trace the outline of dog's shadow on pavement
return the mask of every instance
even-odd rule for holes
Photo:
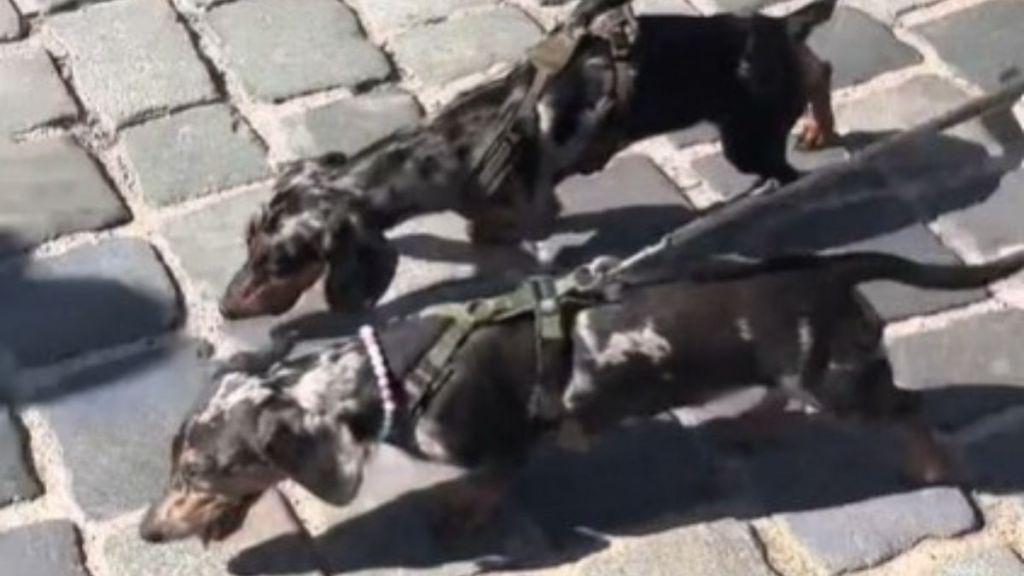
[[[733,422],[724,419],[688,429],[666,416],[623,427],[605,437],[592,451],[577,454],[541,448],[516,483],[505,510],[493,523],[454,544],[440,545],[431,528],[439,513],[441,484],[405,494],[332,527],[314,540],[323,571],[332,574],[378,569],[426,569],[444,566],[443,573],[467,574],[495,569],[524,570],[552,567],[580,559],[607,546],[607,536],[648,534],[726,518],[754,519],[777,514],[797,514],[910,491],[922,486],[907,479],[904,445],[894,427],[875,423],[837,425],[795,415],[782,436],[736,447]],[[966,384],[924,391],[924,419],[951,436],[970,478],[962,488],[997,494],[1024,491],[1024,462],[1017,456],[1024,437],[1024,386]],[[284,536],[242,552],[228,564],[232,573],[242,575],[298,573],[319,568],[307,565],[281,565],[280,558],[300,543],[299,536]],[[979,438],[969,430],[977,418],[1011,412],[1021,416],[1019,425]]]
[[[20,368],[59,361],[85,352],[96,340],[89,335],[104,331],[103,324],[116,321],[112,315],[123,318],[152,318],[165,313],[166,306],[148,295],[116,281],[84,275],[66,277],[54,273],[48,265],[35,262],[28,257],[26,245],[15,235],[0,229],[0,403],[22,404],[47,402],[80,390],[63,380],[54,386],[40,387],[37,381],[30,386],[15,376]],[[139,370],[160,359],[166,353],[157,351],[115,364],[122,373]]]

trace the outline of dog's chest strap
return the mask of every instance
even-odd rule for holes
[[[473,331],[485,325],[497,323],[528,314],[534,315],[535,337],[536,378],[530,400],[530,412],[532,417],[544,420],[556,419],[561,410],[560,381],[557,363],[549,360],[560,352],[566,341],[563,319],[564,306],[571,301],[582,306],[584,299],[566,286],[557,286],[553,278],[541,276],[530,278],[514,291],[504,295],[463,304],[442,305],[426,310],[426,314],[443,316],[450,320],[447,327],[406,378],[407,387],[417,395],[411,401],[413,420],[418,419],[432,399],[453,374],[452,359]]]
[[[589,36],[601,38],[607,42],[614,67],[614,81],[615,101],[621,115],[632,98],[634,82],[632,55],[637,35],[637,22],[631,9],[627,6],[601,15],[590,28],[565,28],[557,31],[529,49],[527,58],[535,71],[528,90],[515,102],[506,103],[503,113],[484,142],[470,172],[471,177],[484,192],[485,197],[489,197],[501,187],[516,164],[515,159],[522,151],[525,135],[519,121],[534,111],[543,94],[553,79],[569,66],[583,40]]]

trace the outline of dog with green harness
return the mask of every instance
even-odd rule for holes
[[[471,472],[453,493],[452,512],[463,526],[484,522],[533,446],[547,438],[583,450],[591,437],[625,419],[654,415],[673,407],[695,405],[745,386],[762,385],[769,390],[766,408],[792,399],[814,414],[862,417],[895,424],[906,434],[908,474],[923,483],[944,480],[955,474],[954,461],[915,417],[916,395],[896,388],[881,340],[883,324],[855,288],[868,281],[891,281],[928,289],[973,289],[1007,277],[1024,267],[1024,251],[982,265],[954,266],[926,264],[879,253],[783,257],[757,261],[709,261],[681,273],[609,274],[617,261],[603,258],[562,278],[532,278],[514,292],[478,301],[446,305],[359,331],[315,352],[266,362],[229,364],[216,374],[209,395],[184,422],[174,440],[168,493],[151,507],[141,526],[141,536],[152,543],[195,536],[222,539],[239,528],[251,504],[274,483],[290,478],[331,504],[346,505],[359,492],[364,464],[381,442],[391,443],[419,458],[450,463]]]

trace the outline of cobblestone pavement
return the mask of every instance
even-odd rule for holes
[[[983,291],[935,294],[886,285],[866,287],[867,295],[891,322],[887,335],[901,385],[925,391],[927,418],[948,434],[971,476],[969,488],[916,488],[902,483],[893,431],[869,426],[841,430],[813,423],[775,443],[740,452],[723,448],[715,417],[732,413],[757,396],[755,389],[702,409],[682,410],[611,435],[593,455],[542,453],[530,466],[498,522],[458,546],[438,547],[428,527],[436,501],[429,487],[452,477],[452,470],[412,462],[391,449],[380,451],[358,502],[342,510],[326,507],[290,485],[262,500],[239,537],[205,551],[197,544],[145,546],[134,535],[142,508],[166,481],[170,435],[202,385],[194,341],[202,336],[230,349],[260,345],[271,322],[222,323],[214,301],[241,256],[241,223],[265,197],[276,168],[289,159],[334,150],[354,152],[413,122],[523,53],[563,12],[526,0],[0,0],[0,392],[12,402],[0,406],[0,565],[5,576],[211,576],[225,574],[468,574],[485,567],[541,574],[619,575],[1024,575],[1024,354],[1024,289],[1017,280]],[[837,250],[868,247],[943,262],[982,260],[1024,243],[1024,176],[1020,130],[1005,114],[930,139],[842,182],[807,209],[760,216],[720,246],[759,254],[794,247]],[[996,85],[1001,71],[1012,63],[1024,68],[1024,3],[1019,0],[854,0],[810,41],[837,66],[836,104],[845,147],[793,158],[804,168],[820,167]],[[597,176],[571,180],[560,189],[569,212],[547,247],[564,266],[601,252],[630,252],[748,184],[721,159],[714,131],[700,127],[638,145]],[[438,294],[430,288],[448,280],[464,288],[481,276],[504,278],[531,268],[529,257],[510,248],[470,252],[456,217],[441,215],[410,222],[395,233],[404,255],[386,310],[407,310]],[[647,12],[706,13],[749,6],[743,0],[636,0]],[[312,333],[331,326],[317,297],[308,297],[299,309]]]

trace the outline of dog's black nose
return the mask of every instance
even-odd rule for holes
[[[145,524],[140,526],[139,534],[142,540],[151,543],[163,543],[167,538],[163,532]]]

